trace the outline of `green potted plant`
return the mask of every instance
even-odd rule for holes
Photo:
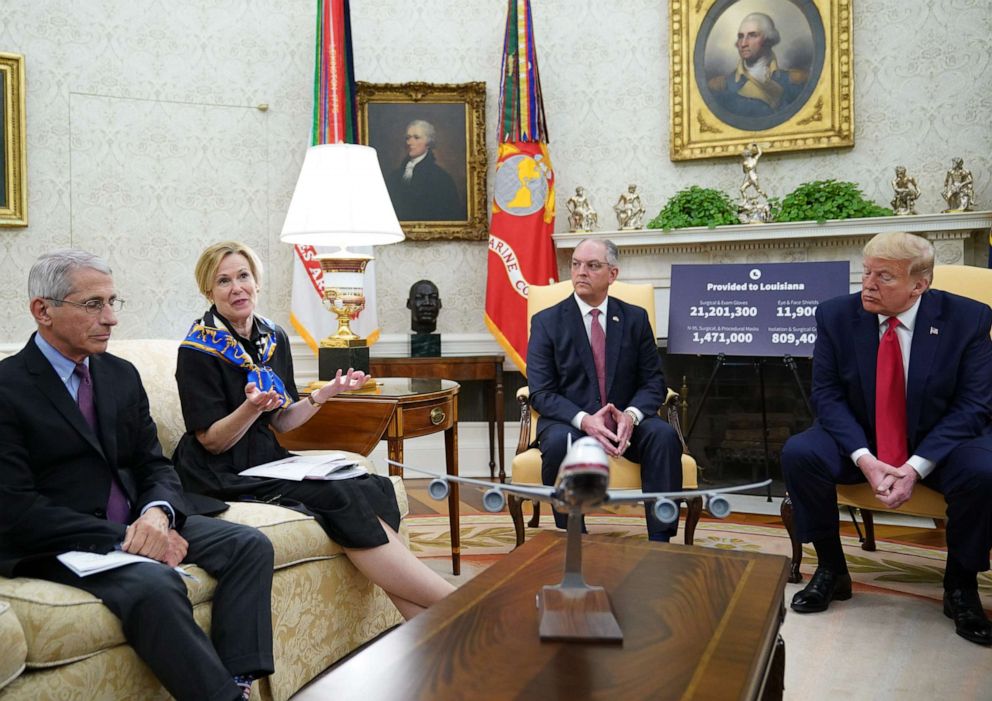
[[[821,223],[827,220],[887,216],[893,215],[892,210],[878,205],[867,199],[855,183],[829,179],[804,183],[782,199],[774,220],[778,222],[815,221]]]
[[[721,225],[738,223],[737,209],[725,193],[715,189],[692,186],[675,194],[666,204],[656,217],[648,223],[647,228],[667,230],[697,226],[706,226],[711,228]]]

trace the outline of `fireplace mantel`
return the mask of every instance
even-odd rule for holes
[[[699,227],[674,230],[595,231],[591,233],[560,233],[553,236],[563,270],[568,270],[567,256],[582,239],[591,235],[611,239],[621,249],[620,278],[627,282],[650,282],[655,288],[658,330],[660,338],[667,338],[669,290],[672,264],[797,262],[848,260],[850,264],[850,290],[855,291],[860,283],[861,248],[877,232],[905,231],[924,235],[934,243],[938,264],[964,264],[985,266],[988,260],[989,232],[992,227],[992,211],[966,212],[840,220],[721,226],[714,228]]]

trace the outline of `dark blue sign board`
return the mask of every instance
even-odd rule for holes
[[[811,357],[816,336],[815,310],[820,301],[850,293],[850,262],[828,262],[683,265],[672,265],[669,313],[668,353],[678,354],[782,357],[786,355]]]

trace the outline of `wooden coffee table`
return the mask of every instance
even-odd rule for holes
[[[564,534],[542,532],[424,613],[340,664],[313,686],[322,698],[409,701],[541,699],[714,699],[781,699],[785,648],[778,632],[784,613],[784,594],[789,560],[780,556],[643,542],[630,543],[606,536],[583,536],[585,580],[606,588],[624,636],[623,645],[540,642],[536,596],[542,585],[560,582],[565,544]]]

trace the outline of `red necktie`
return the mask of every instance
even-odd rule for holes
[[[878,459],[893,466],[902,466],[908,460],[905,378],[900,343],[896,332],[899,322],[897,318],[891,317],[887,321],[888,327],[880,339],[877,358],[876,375],[876,399],[875,416],[877,455]]]
[[[92,384],[89,369],[84,363],[77,363],[74,372],[80,379],[77,394],[77,403],[83,416],[93,431],[97,432],[97,418]],[[112,477],[106,510],[107,519],[114,522],[125,524],[129,523],[130,510],[126,496],[116,477]]]
[[[598,319],[601,313],[600,309],[592,309],[590,312],[591,318],[590,342],[599,386],[600,400],[601,407],[607,404],[606,382],[606,341],[605,332]],[[605,419],[606,426],[612,431],[616,431],[616,421],[610,416]]]

